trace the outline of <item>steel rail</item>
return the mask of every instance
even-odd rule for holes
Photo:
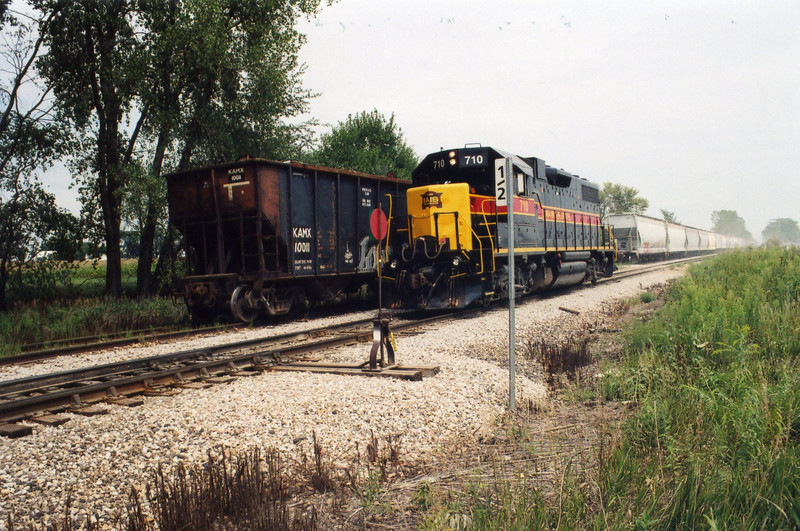
[[[189,381],[206,379],[212,376],[260,372],[282,363],[288,359],[312,352],[370,339],[373,333],[365,330],[342,333],[338,336],[314,341],[321,334],[331,334],[372,322],[373,318],[330,326],[261,338],[126,361],[99,366],[0,382],[0,422],[17,422],[42,411],[59,412],[77,406],[138,394],[151,389],[184,384]],[[445,312],[420,319],[394,323],[391,328],[396,332],[414,329],[446,320],[465,319],[477,314],[487,312],[489,308],[478,307],[459,312]],[[622,278],[636,276],[676,265],[672,262],[624,272]],[[293,340],[311,339],[295,345],[274,345],[282,341],[287,342]],[[602,279],[598,282],[618,280],[618,276]],[[682,259],[679,263],[695,261],[701,258]],[[537,299],[527,297],[522,300],[526,303]],[[240,352],[230,356],[231,350]],[[13,398],[21,393],[27,396]],[[242,354],[243,349],[251,350]]]
[[[124,337],[91,343],[83,343],[40,350],[32,350],[10,356],[0,358],[0,366],[18,364],[43,360],[66,355],[97,351],[113,347],[126,346],[142,342],[149,342],[180,338],[246,327],[250,325],[238,323],[231,325],[223,325],[205,328],[156,333],[147,335]]]
[[[222,352],[258,347],[263,348],[267,345],[295,340],[300,340],[306,337],[330,333],[371,323],[373,319],[363,319],[350,322],[281,334],[264,338],[257,338],[192,349],[169,354],[164,354],[129,360],[122,362],[116,362],[89,368],[74,369],[50,374],[36,375],[8,381],[0,381],[0,398],[10,394],[58,384],[72,380],[83,375],[87,378],[105,376],[121,370],[131,370],[142,369],[161,363],[170,363],[178,361],[212,355]]]
[[[6,398],[0,405],[0,422],[14,422],[28,418],[34,413],[44,411],[59,412],[76,405],[92,404],[109,398],[134,395],[153,388],[174,385],[215,375],[266,370],[272,365],[277,365],[292,357],[355,342],[372,339],[372,330],[359,330],[324,339],[308,341],[295,345],[283,345],[272,348],[252,350],[260,343],[264,346],[264,340],[251,340],[220,346],[215,353],[206,348],[89,368],[4,382],[0,382],[0,398]],[[413,321],[395,324],[394,329],[400,331],[452,318],[448,313]],[[241,350],[245,345],[251,348],[251,352],[227,355],[230,350]],[[331,333],[339,331],[352,323],[329,327]],[[286,335],[312,336],[312,331]],[[15,394],[31,393],[19,398],[12,398]],[[169,364],[177,364],[172,367],[161,367]],[[104,377],[106,381],[96,381]],[[327,329],[314,329],[319,332]]]

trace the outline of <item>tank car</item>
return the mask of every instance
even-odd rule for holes
[[[489,147],[467,147],[435,152],[425,157],[412,174],[413,187],[407,190],[408,223],[396,231],[402,235],[401,248],[384,271],[393,295],[393,306],[404,308],[458,308],[481,302],[508,297],[508,208],[497,203],[506,193],[501,166],[507,157],[511,158],[516,191],[513,198],[514,224],[515,289],[521,294],[584,282],[613,274],[615,254],[613,235],[609,228],[601,225],[599,189],[596,184],[565,171],[547,166],[542,159],[514,155]]]
[[[187,260],[187,274],[183,281],[184,295],[194,322],[209,321],[214,315],[229,314],[244,322],[252,321],[260,314],[272,315],[287,314],[307,301],[328,301],[376,280],[377,242],[371,235],[370,220],[378,207],[387,215],[390,227],[398,221],[405,224],[405,192],[411,183],[394,178],[291,162],[281,162],[249,158],[231,163],[167,175],[170,223],[182,233]],[[398,234],[393,226],[390,234]]]

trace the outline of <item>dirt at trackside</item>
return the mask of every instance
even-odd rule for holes
[[[492,488],[498,480],[512,482],[524,481],[538,490],[549,504],[558,507],[560,493],[565,487],[565,471],[569,468],[571,485],[577,483],[590,493],[588,502],[599,499],[597,470],[600,460],[606,458],[618,439],[620,427],[636,405],[629,403],[604,402],[596,390],[602,376],[601,364],[621,357],[621,330],[633,320],[646,320],[663,302],[667,283],[647,288],[656,300],[645,303],[638,299],[618,303],[606,309],[591,327],[582,326],[572,332],[576,342],[586,338],[592,361],[576,370],[572,380],[563,373],[550,377],[549,396],[543,401],[519,403],[516,413],[499,418],[470,438],[452,442],[433,460],[425,465],[398,471],[382,488],[380,494],[368,503],[358,497],[343,505],[333,518],[321,518],[330,526],[345,529],[414,529],[431,514],[442,513],[445,504],[459,499],[460,493],[482,487]],[[545,370],[523,354],[523,367],[528,373],[536,371],[544,376]],[[454,527],[469,520],[465,515],[449,514],[444,525]]]

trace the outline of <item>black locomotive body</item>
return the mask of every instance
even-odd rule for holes
[[[413,173],[413,187],[407,191],[408,224],[397,229],[405,241],[387,268],[384,278],[393,283],[394,306],[405,308],[459,308],[478,302],[508,297],[508,215],[507,202],[508,180],[504,178],[506,158],[510,158],[516,192],[513,196],[515,287],[520,294],[580,283],[613,274],[615,250],[612,229],[601,225],[599,189],[595,183],[548,166],[541,159],[515,156],[489,147],[469,147],[428,154]]]
[[[388,216],[391,234],[399,234],[392,225],[398,221],[405,224],[405,192],[411,183],[393,178],[290,162],[278,162],[261,159],[249,159],[227,164],[167,175],[170,221],[183,235],[188,264],[188,274],[184,280],[185,297],[194,321],[207,320],[218,314],[231,314],[243,321],[251,321],[262,312],[269,315],[284,314],[310,300],[330,300],[344,293],[351,292],[376,279],[377,243],[370,229],[370,221],[378,207]]]

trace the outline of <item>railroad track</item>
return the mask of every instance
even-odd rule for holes
[[[32,362],[68,355],[98,351],[114,347],[127,346],[145,342],[149,343],[190,337],[198,335],[246,328],[251,325],[240,323],[235,324],[223,325],[193,329],[165,329],[161,331],[136,331],[123,334],[116,334],[110,339],[101,339],[101,336],[94,336],[86,338],[76,338],[60,341],[61,345],[56,347],[39,349],[44,343],[26,345],[23,349],[23,353],[0,358],[0,366]]]
[[[376,376],[388,376],[416,380],[439,371],[434,367],[410,368],[395,366],[373,371],[361,367],[304,363],[313,355],[334,347],[372,340],[373,330],[364,326],[373,320],[369,319],[334,326],[227,344],[67,371],[0,382],[0,434],[14,437],[30,433],[32,427],[16,423],[25,420],[51,425],[62,424],[68,417],[59,414],[67,411],[87,415],[103,414],[106,410],[99,404],[138,405],[142,401],[135,396],[172,394],[179,388],[205,386],[227,382],[238,377],[257,374],[264,371],[298,370]],[[397,332],[449,319],[451,315],[443,314],[416,320],[396,323],[393,327]]]
[[[603,282],[616,281],[630,277],[644,274],[674,266],[697,262],[698,262],[712,255],[704,255],[672,260],[664,262],[658,262],[642,266],[636,269],[626,270],[616,273],[611,277],[600,280]]]
[[[250,328],[256,328],[264,324],[276,324],[275,318],[255,321],[251,323],[237,323],[221,324],[196,328],[187,328],[180,326],[166,327],[128,331],[118,333],[62,339],[23,345],[20,354],[10,356],[0,357],[0,366],[32,362],[68,355],[99,351],[109,348],[132,345],[140,343],[150,343],[191,337],[205,334],[232,331]],[[316,308],[311,311],[311,315],[327,316],[333,314],[327,309]],[[341,303],[345,306],[350,303]]]
[[[0,435],[19,436],[30,433],[32,427],[18,423],[25,420],[56,426],[70,417],[60,414],[67,411],[87,415],[105,413],[104,403],[133,406],[141,403],[137,395],[159,395],[176,393],[178,388],[205,386],[227,382],[239,377],[257,374],[264,371],[295,370],[398,377],[417,380],[438,371],[432,367],[406,369],[398,365],[387,371],[369,371],[363,366],[349,366],[306,363],[313,354],[312,362],[319,362],[319,353],[334,347],[366,341],[373,337],[373,331],[368,327],[375,319],[363,319],[357,321],[326,327],[243,341],[91,367],[0,382]],[[482,307],[454,313],[449,312],[414,320],[398,320],[391,327],[396,333],[455,318],[466,319],[488,310]],[[675,265],[700,260],[692,258],[627,271],[599,282],[607,282],[644,274]],[[537,299],[525,298],[522,303]]]
[[[126,346],[144,342],[149,343],[190,337],[203,334],[235,330],[249,327],[251,324],[236,323],[195,329],[176,329],[166,328],[162,329],[133,331],[107,339],[103,336],[96,336],[61,340],[47,343],[60,345],[44,349],[45,343],[30,344],[23,347],[23,353],[0,358],[0,366],[17,364],[43,360],[66,355],[98,351],[113,347]],[[632,275],[641,274],[669,265],[697,261],[704,257],[693,257],[666,262],[661,262],[635,270],[618,273],[610,279],[604,279],[600,282],[618,280]]]

